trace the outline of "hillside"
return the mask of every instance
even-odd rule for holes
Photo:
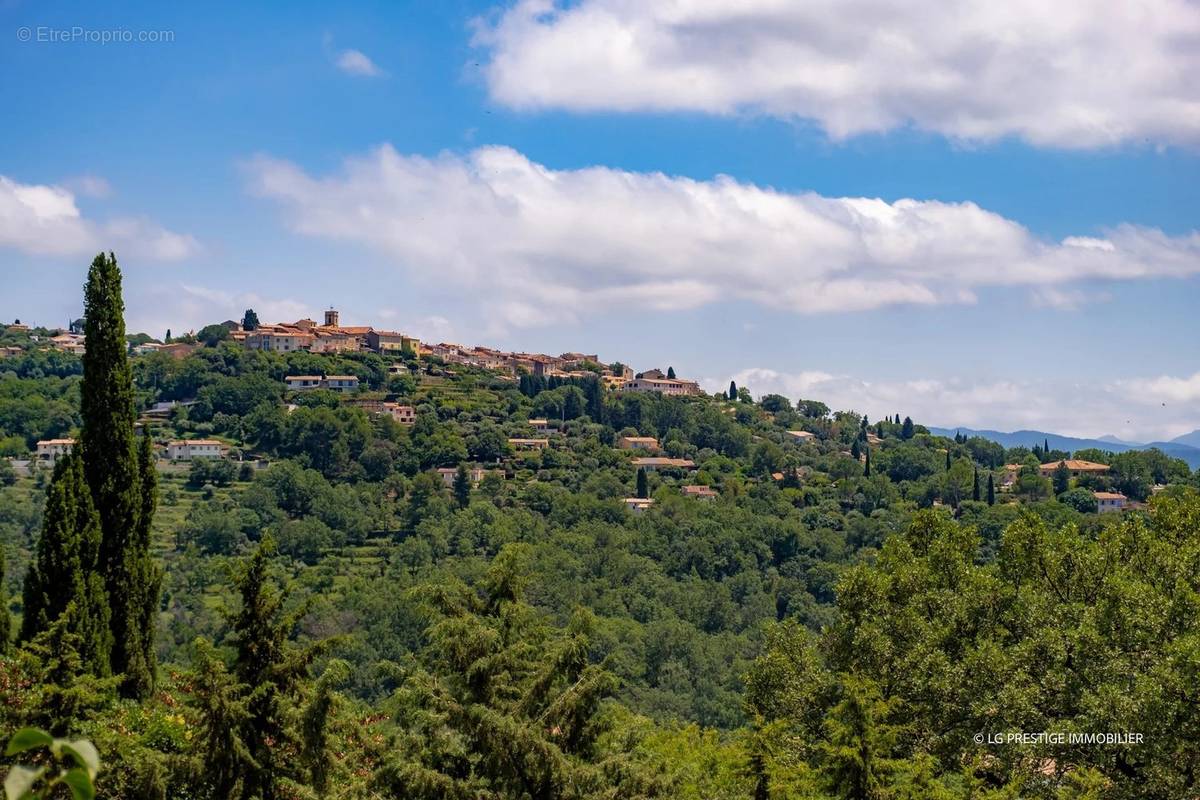
[[[925,744],[897,753],[891,783],[933,786],[965,799],[971,732],[1007,727],[1050,671],[1074,674],[1058,662],[1019,663],[1068,628],[1081,638],[1098,623],[1028,565],[1082,547],[1081,558],[1106,558],[1145,545],[1140,525],[1160,526],[1173,545],[1104,578],[1107,593],[1145,584],[1148,614],[1171,607],[1160,579],[1193,543],[1176,529],[1197,507],[1198,474],[1159,453],[1122,451],[1097,475],[1043,475],[1039,465],[1071,456],[1067,449],[999,445],[985,436],[942,436],[908,420],[873,420],[744,388],[730,396],[606,388],[597,363],[570,375],[515,374],[416,352],[273,353],[219,340],[183,355],[151,351],[131,358],[140,423],[159,448],[160,501],[152,544],[166,572],[157,624],[162,691],[143,707],[116,700],[91,683],[71,723],[100,744],[121,797],[148,779],[181,796],[197,785],[191,736],[215,736],[219,697],[239,695],[221,671],[242,669],[238,608],[248,608],[247,564],[259,563],[282,592],[279,654],[303,663],[282,709],[319,727],[329,749],[304,750],[298,722],[282,774],[309,787],[327,779],[333,796],[439,797],[490,785],[493,798],[523,796],[509,770],[515,752],[596,791],[581,796],[749,796],[768,773],[806,797],[828,797],[829,759],[856,704],[892,703],[905,709],[891,724],[925,731]],[[31,347],[0,364],[0,438],[22,464],[43,440],[78,434],[79,358]],[[18,620],[22,579],[36,548],[49,470],[34,457],[30,472],[0,490],[0,535],[7,558],[4,588]],[[1144,697],[1119,720],[1106,720],[1075,690],[1041,700],[1027,725],[1162,731],[1161,697]],[[34,649],[1,662],[11,679],[0,692],[7,725],[34,719],[55,690]],[[1173,672],[1179,662],[1115,637],[1103,658]],[[1088,750],[1076,755],[1122,785],[1174,786],[1175,774],[1125,776]],[[1130,668],[1088,672],[1098,692],[1123,692]],[[1015,757],[992,776],[996,786],[1013,785],[1039,771]],[[354,389],[305,388],[296,376],[354,378]],[[219,457],[178,456],[180,441],[217,442]],[[1126,513],[1097,513],[1096,492],[1122,492]],[[1195,622],[1162,617],[1168,641],[1194,631]],[[991,593],[1003,585],[1000,618]]]

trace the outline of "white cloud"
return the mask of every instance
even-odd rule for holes
[[[1140,399],[1146,402],[1163,404],[1172,403],[1200,403],[1200,371],[1188,377],[1161,376],[1154,378],[1126,380],[1118,382],[1117,387],[1132,399]]]
[[[835,139],[911,126],[963,140],[984,141],[1014,134],[1036,145],[1087,149],[1139,141],[1196,145],[1200,137],[1200,4],[1187,0],[1146,0],[1142,2],[1012,0],[916,1],[897,4],[888,0],[742,0],[736,4],[717,0],[522,0],[491,21],[477,21],[476,44],[491,50],[485,74],[492,98],[515,109],[562,108],[577,111],[695,111],[719,114],[748,112],[816,122]]]
[[[348,49],[341,52],[337,57],[335,61],[336,66],[343,72],[352,75],[362,77],[383,77],[386,73],[381,69],[366,55],[360,51],[353,49]]]
[[[367,245],[391,257],[414,278],[441,287],[456,287],[481,305],[481,314],[491,322],[522,326],[574,320],[582,314],[612,310],[678,311],[735,299],[799,313],[867,310],[897,304],[975,303],[978,291],[990,286],[1061,287],[1085,281],[1200,275],[1200,233],[1171,237],[1158,230],[1126,225],[1105,232],[1102,238],[1073,237],[1058,243],[1040,240],[1019,224],[971,203],[826,197],[811,193],[786,193],[721,177],[707,181],[603,168],[551,170],[506,147],[482,147],[462,156],[447,153],[433,159],[402,155],[387,145],[347,162],[339,174],[314,178],[292,163],[263,157],[246,166],[251,191],[280,203],[288,226],[301,234]]]
[[[89,197],[101,199],[110,197],[113,193],[112,186],[105,178],[90,174],[84,174],[69,179],[64,182],[65,186],[77,194]]]
[[[711,391],[725,390],[730,379],[748,388],[756,398],[768,393],[779,393],[794,401],[800,398],[821,400],[835,410],[853,410],[867,414],[873,420],[898,413],[926,425],[1007,431],[1035,429],[1088,439],[1111,433],[1129,441],[1167,440],[1200,427],[1200,418],[1195,405],[1184,405],[1189,400],[1200,400],[1200,372],[1188,378],[1167,377],[1106,383],[1060,383],[1050,380],[1018,381],[970,381],[954,379],[917,378],[906,380],[875,380],[849,375],[815,371],[791,373],[755,367],[725,377],[704,379],[703,384]],[[1174,398],[1180,405],[1162,407],[1159,397]]]
[[[77,207],[74,193],[61,186],[20,183],[0,175],[0,247],[11,247],[33,255],[46,256],[67,256],[90,255],[101,250],[115,250],[118,254],[158,261],[173,261],[185,258],[200,250],[193,236],[172,232],[145,218],[116,218],[101,222],[86,218]]]

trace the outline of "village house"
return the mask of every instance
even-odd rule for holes
[[[457,468],[451,467],[444,467],[436,470],[444,485],[448,488],[453,488],[457,475]],[[478,485],[486,473],[484,469],[480,467],[472,467],[467,469],[468,477],[472,486]]]
[[[1069,459],[1060,461],[1045,463],[1040,466],[1040,474],[1045,477],[1051,477],[1061,464],[1065,464],[1072,478],[1077,478],[1083,475],[1104,475],[1111,469],[1108,465],[1083,460]]]
[[[697,395],[701,394],[701,389],[696,381],[691,381],[669,378],[658,369],[651,369],[634,378],[627,381],[620,386],[620,391],[627,392],[653,392],[666,395],[677,396]]]
[[[655,502],[652,498],[641,498],[631,497],[629,498],[624,498],[624,504],[630,511],[636,514],[640,514],[651,508]]]
[[[136,356],[144,355],[148,355],[159,351],[163,346],[162,344],[155,342],[146,342],[141,344],[136,345],[131,348],[131,353]]]
[[[26,332],[30,330],[29,326],[20,322],[20,320],[16,320],[15,322],[7,326],[7,331],[15,333]]]
[[[261,326],[251,333],[245,340],[245,347],[252,350],[258,350],[274,352],[292,352],[310,349],[315,338],[313,334],[302,327],[298,325],[286,326],[279,325],[271,326]]]
[[[816,434],[808,431],[798,430],[790,430],[786,432],[791,436],[793,440],[799,443],[803,443],[816,440]]]
[[[1118,512],[1125,509],[1128,500],[1126,496],[1120,493],[1102,491],[1098,491],[1093,493],[1097,501],[1097,509],[1098,513],[1105,513]]]
[[[59,458],[72,452],[77,440],[70,438],[60,438],[58,439],[41,440],[36,443],[36,457],[40,460],[48,461],[53,464]]]
[[[221,441],[209,439],[195,439],[193,440],[177,440],[169,442],[167,446],[167,458],[172,461],[189,460],[196,458],[221,458],[225,452],[225,447]]]
[[[507,441],[510,446],[517,450],[541,450],[546,449],[549,445],[549,440],[545,438],[509,438]]]
[[[85,352],[86,348],[85,343],[85,337],[81,335],[68,333],[61,333],[52,337],[48,340],[52,348],[59,351],[82,356]]]
[[[20,357],[24,351],[20,346],[6,346],[4,347],[0,347],[0,358]]]
[[[390,416],[394,421],[402,425],[411,425],[415,423],[415,408],[412,406],[378,400],[365,399],[350,401],[352,405],[362,408],[369,414]]]
[[[340,392],[353,392],[359,388],[359,380],[356,376],[344,375],[326,376],[298,375],[296,376],[288,376],[284,379],[288,389],[294,391],[305,391],[317,389],[327,389]]]
[[[419,339],[397,332],[372,329],[367,332],[366,337],[367,346],[372,350],[381,354],[401,354],[415,356],[419,353],[421,347]]]
[[[695,469],[695,463],[688,459],[660,457],[643,457],[639,458],[634,458],[631,462],[635,468],[641,468],[647,471],[655,471],[659,469],[684,469],[691,470]]]
[[[548,433],[551,429],[548,419],[543,418],[532,418],[527,421],[530,427],[537,432],[542,433]]]
[[[681,491],[684,496],[695,498],[706,501],[712,501],[718,497],[720,494],[709,486],[701,485],[686,485],[681,487]]]
[[[657,451],[659,448],[659,443],[657,439],[653,437],[639,436],[623,436],[618,439],[617,444],[618,449],[629,450],[638,450]]]

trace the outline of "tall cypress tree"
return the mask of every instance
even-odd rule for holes
[[[92,263],[85,288],[85,328],[87,347],[83,359],[81,443],[84,473],[100,518],[101,536],[99,565],[103,574],[111,613],[113,672],[127,676],[121,688],[126,696],[145,697],[154,682],[153,640],[144,627],[151,620],[158,600],[157,571],[149,557],[149,529],[154,505],[142,491],[143,466],[139,464],[134,432],[135,418],[132,375],[127,356],[121,274],[114,255],[100,253]]]
[[[24,613],[20,635],[22,641],[30,641],[38,634],[48,630],[65,615],[64,632],[79,637],[78,651],[82,669],[102,677],[109,674],[112,643],[108,605],[102,575],[99,570],[101,539],[100,519],[85,480],[82,459],[71,453],[58,461],[48,490],[42,528],[35,557],[26,576],[23,589]]]
[[[976,467],[974,471],[972,499],[977,502],[981,499],[981,489],[978,468]]]
[[[871,452],[869,446],[865,451],[865,457],[864,477],[871,477]]]
[[[463,463],[459,463],[456,471],[452,489],[456,505],[461,509],[467,508],[470,504],[471,488],[470,476],[466,467]]]
[[[732,401],[737,400],[738,396],[738,392],[737,387],[735,381],[731,380],[728,391],[728,399]]]
[[[993,474],[989,473],[988,477],[987,492],[987,502],[990,507],[995,504],[995,491]]]
[[[648,498],[648,478],[645,468],[639,467],[636,476],[636,497],[643,499]]]

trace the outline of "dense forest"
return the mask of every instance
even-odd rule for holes
[[[8,330],[0,339],[12,351],[0,364],[0,521],[5,604],[0,620],[0,735],[30,728],[91,741],[99,754],[96,795],[105,798],[1064,798],[1200,797],[1200,472],[1155,450],[1118,453],[1007,449],[981,438],[934,436],[899,410],[876,421],[811,399],[753,395],[753,386],[690,398],[606,390],[597,378],[514,377],[422,356],[249,351],[208,326],[190,356],[130,355],[121,306],[119,271],[111,258],[97,257],[88,280],[85,356],[40,348],[49,331]],[[227,456],[183,464],[160,456],[169,440],[219,439]],[[356,375],[359,392],[287,391],[285,375]],[[661,455],[690,462],[638,468],[622,437],[654,437]],[[37,441],[72,436],[81,446],[51,468],[33,456]],[[411,426],[369,411],[359,400],[392,400],[417,409]],[[1110,465],[1103,475],[1077,477],[1041,466],[1071,458]],[[510,439],[533,436],[531,418],[549,420],[546,449],[515,449]],[[1097,513],[1095,491],[1121,492],[1131,503],[1122,513]],[[59,748],[11,754],[9,763],[50,764]]]

